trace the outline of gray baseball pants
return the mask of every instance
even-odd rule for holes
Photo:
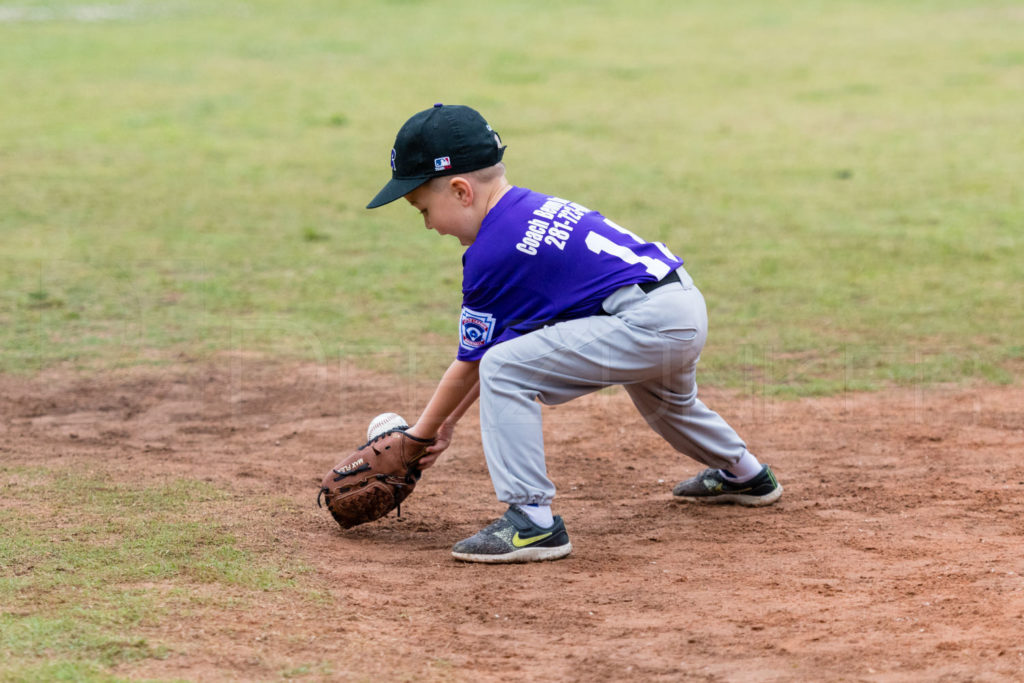
[[[677,270],[682,282],[664,285],[646,294],[637,284],[621,288],[604,300],[602,309],[610,315],[598,315],[554,324],[499,344],[488,350],[480,364],[480,412],[483,450],[498,500],[511,504],[550,504],[556,489],[547,475],[542,430],[541,404],[556,405],[611,385],[623,385],[633,402],[650,426],[678,451],[711,467],[727,469],[743,457],[747,446],[727,422],[697,399],[696,366],[707,335],[707,313],[704,298],[684,269]]]

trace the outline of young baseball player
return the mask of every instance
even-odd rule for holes
[[[459,560],[491,563],[554,560],[570,554],[571,545],[563,520],[550,511],[556,489],[546,474],[540,404],[559,404],[610,385],[622,385],[648,424],[674,448],[709,467],[672,489],[676,499],[764,506],[778,501],[783,489],[768,466],[763,466],[727,422],[697,399],[696,367],[708,331],[704,299],[678,257],[662,244],[648,241],[579,203],[510,185],[502,162],[505,146],[480,114],[468,107],[438,104],[411,117],[398,132],[391,154],[392,178],[366,208],[375,208],[404,197],[423,217],[426,228],[456,238],[464,247],[459,351],[409,434],[437,440],[420,466],[429,467],[450,444],[456,423],[479,397],[483,449],[497,497],[509,507],[502,517],[452,549]]]

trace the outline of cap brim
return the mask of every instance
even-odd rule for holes
[[[420,178],[392,179],[384,186],[366,207],[368,209],[376,208],[397,200],[410,192],[429,180],[431,177]]]

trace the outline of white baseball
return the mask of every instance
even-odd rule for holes
[[[387,412],[379,415],[373,419],[369,425],[367,432],[367,441],[371,441],[378,436],[390,430],[402,428],[406,428],[409,426],[401,416],[392,412]]]

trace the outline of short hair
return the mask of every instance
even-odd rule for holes
[[[503,162],[498,162],[497,164],[487,167],[465,174],[480,182],[489,182],[505,174],[505,166]]]
[[[468,178],[475,182],[484,183],[490,182],[504,175],[506,170],[503,162],[496,163],[498,164],[468,172],[449,175],[432,178],[428,182],[431,190],[438,190],[442,184],[451,178],[456,176]]]

